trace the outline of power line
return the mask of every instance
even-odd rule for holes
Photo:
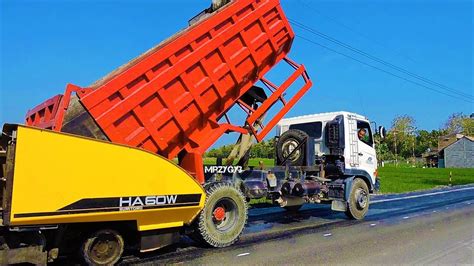
[[[321,47],[338,54],[365,65],[377,70],[398,78],[429,90],[454,98],[470,103],[474,103],[474,101],[469,100],[464,98],[460,96],[448,94],[444,92],[437,89],[432,88],[420,83],[409,79],[378,67],[371,64],[365,62],[349,55],[343,53],[324,45],[314,41],[310,39],[300,35],[297,35],[297,37],[302,39],[308,42]]]
[[[371,55],[363,51],[343,42],[336,39],[321,32],[311,28],[303,24],[292,19],[289,19],[293,25],[312,33],[332,42],[344,47],[345,48],[364,56],[370,59],[392,68],[398,71],[423,81],[430,84],[451,92],[460,96],[469,98],[474,99],[474,97],[471,95],[448,87],[424,77],[418,75],[402,68],[392,64],[377,57]]]
[[[335,18],[327,15],[313,7],[309,5],[309,4],[302,0],[298,0],[301,4],[312,10],[312,11],[320,16],[332,21],[337,24],[346,29],[364,38],[369,41],[373,42],[381,47],[391,50],[395,54],[403,57],[414,63],[418,63],[415,60],[408,56],[393,48],[388,45],[381,42],[367,35],[362,32],[351,27],[346,24],[341,22]]]
[[[429,79],[418,75],[402,68],[392,64],[377,57],[371,55],[363,51],[343,42],[336,39],[321,32],[311,28],[301,23],[291,19],[289,19],[292,23],[294,25],[298,27],[321,37],[325,39],[335,43],[345,48],[362,55],[368,58],[378,62],[410,76],[418,79],[430,84],[451,92],[460,96],[469,98],[474,99],[472,95],[450,88],[442,84],[433,81]]]
[[[469,98],[473,101],[474,97],[471,95],[463,92],[446,86],[437,82],[431,80],[422,76],[416,74],[405,69],[392,64],[386,61],[375,56],[369,54],[348,44],[338,40],[332,37],[314,29],[292,19],[288,20],[295,26],[313,34],[321,37],[327,40],[337,44],[345,48],[361,55],[396,70],[410,76],[425,82],[431,85],[436,86],[446,91],[449,91],[454,94],[464,97]]]

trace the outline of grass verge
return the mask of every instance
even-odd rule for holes
[[[461,185],[474,183],[474,169],[460,169],[438,168],[419,168],[397,167],[389,165],[378,169],[381,182],[381,193],[400,193],[413,191],[430,189],[441,186],[456,185]],[[451,183],[450,180],[450,172],[451,174]]]
[[[458,185],[462,185],[474,183],[474,169],[460,169],[438,168],[416,168],[412,167],[408,164],[400,164],[397,168],[393,165],[386,164],[385,167],[380,167],[378,170],[381,181],[381,193],[399,193],[430,189],[441,186]],[[263,161],[265,166],[270,167],[274,165],[274,159],[258,158],[251,158],[249,161],[249,166],[258,166],[259,161]],[[216,164],[216,159],[214,158],[204,158],[204,164]],[[450,181],[450,172],[451,174],[451,184]]]

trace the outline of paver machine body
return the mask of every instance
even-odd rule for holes
[[[26,126],[5,124],[1,143],[4,150],[2,154],[2,229],[3,241],[8,247],[8,262],[25,261],[41,262],[46,258],[51,260],[61,254],[64,241],[73,240],[81,245],[76,247],[89,264],[108,264],[117,262],[126,246],[144,251],[153,250],[175,242],[179,233],[190,233],[193,238],[215,247],[227,246],[236,241],[243,230],[247,216],[246,202],[242,193],[231,184],[205,181],[202,157],[205,151],[225,133],[234,132],[251,135],[259,142],[296,103],[312,85],[304,67],[286,58],[295,36],[287,20],[278,0],[233,0],[215,4],[190,21],[190,26],[111,73],[88,87],[81,87],[69,84],[64,94],[55,96],[29,111],[26,118]],[[283,60],[295,70],[282,84],[278,86],[264,78],[265,74]],[[246,114],[245,124],[240,125],[233,124],[228,111],[238,105]],[[284,94],[297,79],[304,81],[291,99],[284,99]],[[283,106],[270,117],[266,112],[279,101]],[[31,247],[37,251],[39,260],[25,259],[24,253],[32,254]],[[170,160],[178,157],[177,165]],[[260,80],[263,87],[254,86]],[[265,114],[267,122],[264,126],[263,119]]]

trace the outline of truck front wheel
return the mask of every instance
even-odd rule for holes
[[[207,198],[203,209],[195,222],[195,230],[192,236],[193,239],[213,247],[225,247],[230,245],[237,241],[243,230],[247,220],[247,203],[242,192],[230,184],[222,183],[217,183],[210,186],[207,190]]]
[[[359,178],[355,178],[352,184],[350,195],[347,204],[347,209],[345,213],[349,218],[359,220],[363,219],[367,213],[369,208],[369,190],[367,185],[364,180]]]

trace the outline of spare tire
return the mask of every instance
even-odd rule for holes
[[[298,146],[308,138],[308,134],[303,131],[294,129],[290,129],[282,134],[278,140],[276,147],[277,161],[277,165],[282,165],[288,163],[293,166],[303,166],[305,163],[305,144],[301,145],[297,150],[295,150]]]

